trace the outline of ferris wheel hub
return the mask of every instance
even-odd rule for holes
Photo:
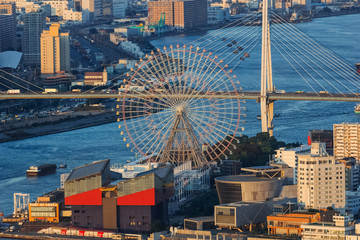
[[[186,114],[187,110],[187,108],[185,104],[183,103],[178,104],[176,107],[175,107],[177,115],[178,114],[182,114],[182,115]]]

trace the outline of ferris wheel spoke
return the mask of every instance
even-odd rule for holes
[[[217,133],[214,131],[212,131],[210,135],[209,133],[207,140],[208,138],[208,141],[212,144],[210,145],[215,146],[220,143],[224,149],[227,149],[230,144],[231,146],[231,142],[226,140],[225,138],[220,140],[214,139],[216,138],[212,135]],[[199,119],[197,119],[193,121],[196,125],[199,125]],[[223,140],[228,142],[228,146],[225,146],[221,141]]]
[[[218,123],[222,123],[230,126],[236,127],[238,125],[236,124],[230,123],[227,121],[218,120],[220,119],[220,116],[215,114],[213,114],[217,117],[219,118],[216,120]],[[207,116],[201,115],[195,113],[192,115],[199,117],[208,118],[206,119],[211,119],[211,118]],[[223,125],[221,126],[220,127],[220,128],[224,128],[224,125]],[[227,129],[226,127],[225,129]]]
[[[163,135],[161,139],[158,139],[158,143],[159,142],[157,146],[153,149],[152,148],[152,147],[146,152],[149,153],[149,151],[156,152],[162,152],[162,149],[163,151],[165,144],[166,146],[166,135],[167,137],[171,128],[171,126],[170,126]],[[154,142],[155,144],[155,141]]]
[[[196,59],[198,55],[199,56],[200,56],[199,60],[197,62],[196,69],[195,66],[195,62],[196,62],[194,59],[192,67],[190,70],[190,75],[195,76],[191,78],[190,83],[191,84],[189,88],[187,89],[189,90],[184,93],[187,95],[189,95],[191,91],[191,89],[193,86],[193,84],[196,80],[197,79],[196,74],[196,70],[199,69],[200,63],[201,63],[203,58],[203,54],[198,54],[198,52],[199,48],[197,46],[196,51]],[[195,71],[194,73],[194,69],[195,67]],[[197,89],[195,88],[194,88],[195,90]]]
[[[156,71],[156,67],[160,67],[159,64],[153,64],[151,68],[148,69],[151,73],[154,79],[155,78],[157,80],[155,84],[157,83],[161,83],[161,82],[158,76],[159,75],[157,69]],[[151,86],[151,83],[149,87],[152,89],[154,87],[156,88],[151,92],[155,95],[155,91],[161,87],[162,91],[163,90],[165,89],[159,85],[159,86]],[[174,104],[172,100],[170,98],[165,101],[169,102],[167,103],[172,106]],[[145,73],[149,79],[152,79],[152,77],[146,72],[142,69],[140,70]],[[168,94],[170,96],[171,92],[170,94],[168,91],[165,91],[165,94]],[[155,72],[152,70],[154,67],[155,71]],[[139,69],[139,74],[141,74]],[[153,57],[156,58],[156,56]],[[166,81],[165,82],[166,84]]]
[[[140,145],[150,137],[154,135],[155,131],[153,130],[156,130],[158,126],[159,126],[167,122],[165,126],[159,131],[157,132],[160,133],[163,128],[168,124],[170,123],[173,116],[170,116],[162,121],[156,125],[154,125],[150,127],[148,127],[148,130],[144,132],[140,135],[139,134],[136,138],[132,138],[132,141],[135,142],[141,138],[143,139],[140,141],[139,141],[138,145]],[[129,128],[128,127],[128,131],[130,131],[133,129]],[[138,127],[133,125],[135,129],[136,128]],[[129,132],[128,135],[130,135]]]
[[[203,81],[203,85],[201,89],[197,92],[196,93],[194,96],[188,98],[186,102],[189,104],[191,104],[191,102],[195,100],[198,95],[199,95],[202,90],[203,90],[208,86],[208,90],[210,90],[210,89],[216,82],[220,82],[221,83],[224,78],[225,77],[222,77],[220,78],[215,81],[209,86],[208,85],[211,81],[205,82],[207,81]],[[221,68],[215,76],[213,76],[212,80],[216,78],[216,77],[222,70]],[[214,68],[211,73],[212,75],[212,72],[216,69]],[[198,81],[202,81],[202,77],[201,79]]]
[[[167,89],[162,86],[163,82],[167,83],[165,79],[165,81],[161,81],[161,79],[159,79],[159,75],[161,75],[159,72],[160,65],[159,65],[157,60],[157,56],[153,56],[151,59],[152,66],[146,70],[150,71],[151,75],[151,77],[146,71],[147,77],[150,79],[156,79],[156,83],[152,82],[149,87],[153,90],[151,91],[155,96],[155,94],[158,89],[165,90]],[[174,104],[172,100],[173,99],[168,98],[168,99],[164,100],[168,102],[168,104],[172,106]],[[167,91],[165,91],[165,94],[171,95],[172,94]],[[145,74],[145,72],[143,69],[142,70]],[[153,63],[156,62],[156,64]],[[167,77],[165,76],[164,76],[165,78]],[[155,62],[154,60],[155,58]],[[154,72],[153,70],[154,68]]]
[[[160,134],[166,126],[167,127],[170,123],[171,125],[171,121],[167,121],[167,123],[148,141],[147,142],[144,146],[144,147],[139,150],[142,152],[146,152],[146,153],[151,150],[152,150],[153,147],[156,143],[156,141],[154,141],[155,136],[160,136]],[[166,136],[168,131],[169,131],[171,127],[169,127],[166,131],[164,135],[163,133],[163,137],[165,137]],[[146,146],[150,143],[151,143],[153,144],[149,147]],[[145,151],[144,150],[145,148],[149,150]],[[149,136],[151,136],[150,134]],[[163,144],[165,144],[164,142]],[[155,150],[154,152],[156,152]]]
[[[227,136],[226,135],[228,133],[223,131],[220,129],[224,129],[230,131],[228,130],[233,130],[235,129],[227,128],[223,126],[220,127],[218,123],[218,125],[219,127],[215,129],[219,132],[225,136],[222,136],[222,138],[223,137]],[[195,121],[196,120],[206,125],[208,124],[207,122],[203,120],[202,116],[200,116],[195,114],[191,117],[193,117]],[[233,124],[229,124],[229,125],[233,125],[235,127],[237,126]],[[222,135],[217,135],[220,137]],[[220,121],[218,120],[218,122],[222,122]],[[224,123],[223,121],[222,123]]]
[[[218,142],[216,143],[218,143],[225,149],[227,149],[230,145],[233,146],[232,141],[232,140],[230,141],[226,139],[226,136],[229,136],[227,135],[224,136],[222,133],[221,135],[219,134],[215,131],[213,131],[211,136],[215,139],[213,140]],[[198,125],[199,123],[197,122],[201,122],[204,123],[204,121],[203,120],[199,118],[195,118]],[[220,138],[220,140],[216,140],[214,136],[214,134]],[[224,140],[227,144],[227,147],[223,142]]]
[[[171,63],[170,66],[167,66],[165,68],[167,76],[167,78],[175,77],[174,78],[176,77],[171,73],[173,73],[172,70],[173,66]],[[160,55],[161,59],[164,64],[166,63],[170,63],[169,57],[166,51],[166,47],[165,49],[165,54],[167,57],[167,59],[168,60],[164,61],[163,54],[160,53]],[[172,87],[167,79],[167,86],[169,90],[166,90],[172,94],[174,93]],[[169,71],[167,69],[168,67],[170,68]]]
[[[158,60],[158,58],[159,57],[155,56],[156,66],[160,69],[161,69],[163,77],[165,78],[168,77],[167,74],[164,73],[163,68]],[[174,99],[169,99],[170,102],[171,100],[174,106],[176,101],[172,100]],[[168,84],[167,87],[169,89],[171,89],[172,88],[170,84]],[[163,90],[167,88],[162,87],[161,89]],[[169,83],[169,82],[165,80],[165,83]],[[162,57],[162,53],[158,53],[161,55]],[[171,95],[171,91],[166,91],[169,92],[170,92]]]

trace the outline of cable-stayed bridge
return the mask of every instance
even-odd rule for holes
[[[212,32],[183,46],[173,46],[158,50],[141,60],[137,67],[124,74],[113,79],[118,86],[145,85],[147,79],[146,86],[157,85],[169,85],[169,79],[186,72],[187,76],[179,80],[178,86],[168,86],[162,91],[152,88],[143,92],[122,91],[118,93],[107,93],[96,88],[80,93],[43,93],[44,89],[30,82],[25,81],[15,75],[0,71],[2,80],[0,84],[4,89],[21,89],[21,94],[12,94],[0,93],[0,99],[40,99],[63,98],[108,98],[145,99],[154,98],[175,99],[254,99],[260,102],[261,108],[262,131],[268,131],[272,135],[274,108],[274,101],[280,100],[329,101],[341,101],[356,102],[360,101],[359,88],[359,75],[352,66],[346,63],[343,59],[284,20],[276,12],[268,11],[266,1],[264,1],[264,8],[262,12],[252,14],[237,20],[222,28]],[[236,70],[252,60],[252,55],[256,48],[261,45],[261,79],[251,79],[260,82],[260,91],[249,91],[241,89],[242,80]],[[273,51],[284,60],[284,67],[291,69],[297,74],[297,80],[293,84],[301,85],[301,91],[293,92],[276,90],[274,86],[276,82],[276,74],[273,74]],[[230,78],[233,84],[231,88],[221,81],[226,78]],[[218,67],[215,72],[208,68],[209,62]],[[182,86],[186,84],[192,85],[192,89],[184,91]],[[164,63],[169,63],[170,67],[164,67]],[[150,61],[154,62],[150,65],[145,65]],[[154,76],[155,70],[159,70]],[[213,81],[217,84],[208,83]]]

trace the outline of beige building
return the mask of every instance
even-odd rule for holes
[[[99,86],[101,86],[106,85],[107,81],[107,74],[106,67],[103,72],[86,72],[85,74],[84,81],[84,85]]]
[[[338,208],[345,208],[345,172],[344,165],[335,161],[335,157],[327,155],[325,148],[325,143],[312,143],[311,153],[309,154],[298,156],[298,202],[304,204],[306,208],[316,208],[314,209],[331,207]]]
[[[41,36],[41,74],[53,74],[58,73],[61,71],[70,72],[70,56],[69,33],[60,33],[60,24],[52,24],[49,30],[44,30]]]
[[[185,29],[195,28],[207,25],[207,0],[161,0],[157,1],[148,1],[148,21],[151,23],[155,23],[159,21],[162,13],[165,13],[165,24],[174,27]]]
[[[334,148],[334,155],[336,159],[340,158],[353,157],[358,160],[360,160],[360,124],[358,123],[344,123],[340,124],[334,124],[333,126]]]

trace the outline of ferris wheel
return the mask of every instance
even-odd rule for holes
[[[227,94],[234,96],[238,94],[235,84],[232,80],[231,71],[226,70],[227,66],[219,59],[210,52],[192,47],[171,47],[168,52],[165,46],[163,51],[158,50],[140,61],[127,75],[119,92],[123,97],[118,99],[119,103],[117,115],[122,116],[123,121],[119,124],[120,132],[126,142],[126,146],[146,156],[152,154],[157,155],[157,161],[165,163],[170,162],[177,165],[190,160],[194,167],[201,167],[218,158],[227,158],[234,146],[233,142],[240,127],[241,107],[239,98],[218,98]]]

